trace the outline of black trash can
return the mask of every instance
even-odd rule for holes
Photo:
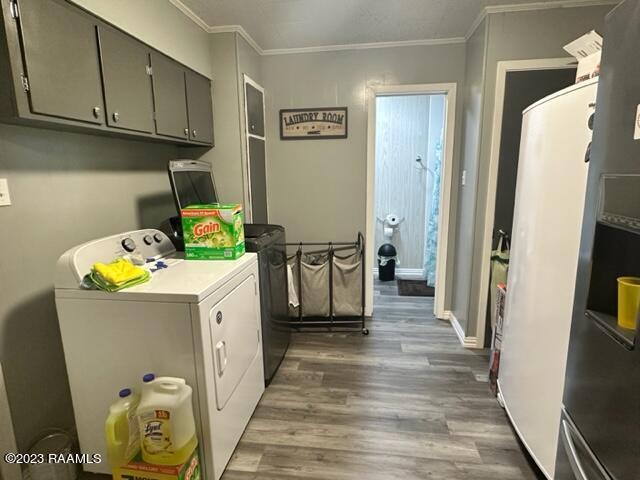
[[[378,251],[378,272],[380,281],[391,281],[395,279],[395,269],[397,258],[397,253],[395,247],[391,244],[383,244]]]

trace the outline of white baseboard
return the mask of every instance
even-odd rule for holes
[[[426,280],[425,273],[423,269],[415,268],[396,268],[395,271],[396,277],[401,277],[408,280]],[[376,277],[378,274],[378,268],[373,268],[373,273]]]
[[[483,346],[478,346],[477,337],[473,336],[466,336],[463,329],[455,315],[452,311],[444,313],[448,314],[449,320],[453,327],[455,332],[459,339],[461,344],[466,348],[472,349],[481,348]]]

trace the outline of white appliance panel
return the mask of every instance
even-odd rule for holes
[[[250,276],[245,280],[211,309],[209,317],[211,340],[214,350],[216,400],[218,411],[223,409],[245,373],[261,350],[260,339],[260,325],[255,321],[260,319],[255,302],[247,302],[248,298],[256,297],[257,291],[256,277]]]
[[[104,423],[109,407],[118,397],[118,391],[123,388],[130,387],[138,391],[143,373],[164,374],[184,378],[189,385],[196,386],[196,367],[193,350],[193,338],[189,304],[146,302],[65,299],[58,299],[56,303],[78,435],[82,453],[100,453],[105,460],[101,463],[84,464],[85,471],[108,474],[112,473],[106,461],[106,444],[104,436]],[[194,395],[194,411],[197,417],[199,410],[198,399]]]
[[[524,115],[518,174],[504,330],[499,377],[499,386],[508,414],[524,444],[547,477],[551,478],[554,472],[564,379],[578,258],[588,167],[584,160],[591,135],[588,124],[597,90],[597,80],[574,86],[552,95],[530,107]]]
[[[224,408],[219,409],[217,398],[218,371],[215,356],[215,345],[222,338],[212,334],[211,321],[215,322],[215,315],[212,319],[213,307],[219,304],[227,304],[223,301],[234,296],[242,297],[245,304],[252,305],[251,311],[260,312],[260,295],[257,287],[258,265],[255,261],[245,272],[242,277],[243,290],[237,290],[239,282],[230,282],[199,304],[191,304],[191,314],[197,327],[194,329],[195,337],[199,384],[210,386],[199,390],[200,402],[203,407],[201,412],[203,424],[203,442],[212,446],[211,450],[214,478],[218,479],[223,473],[247,424],[264,390],[264,375],[262,354],[260,317],[256,314],[246,325],[245,339],[256,348],[256,354],[241,378],[227,399]],[[231,328],[237,320],[234,316],[227,324],[227,328]],[[232,333],[235,343],[240,337]],[[223,314],[223,323],[230,318]]]

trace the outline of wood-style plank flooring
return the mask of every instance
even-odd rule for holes
[[[490,480],[539,478],[528,463],[502,410],[490,393],[486,381],[488,353],[462,349],[449,323],[434,319],[431,298],[399,297],[394,285],[377,283],[374,315],[369,325],[371,333],[367,338],[359,333],[296,333],[279,371],[264,395],[224,475],[222,480],[281,480],[298,479],[317,480],[456,479]]]

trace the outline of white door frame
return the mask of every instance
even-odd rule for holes
[[[268,186],[268,175],[266,145],[266,133],[265,92],[264,88],[247,75],[243,73],[243,88],[242,97],[244,105],[244,123],[243,127],[244,133],[245,152],[243,164],[244,199],[245,203],[245,222],[249,223],[253,222],[253,210],[251,184],[251,178],[250,176],[251,170],[249,154],[249,146],[250,138],[254,138],[259,139],[265,142],[265,181]],[[263,98],[264,137],[250,133],[249,127],[248,110],[246,98],[246,87],[247,83],[262,93]],[[269,216],[269,206],[267,201],[267,216]]]
[[[373,274],[376,219],[375,214],[375,156],[376,122],[376,96],[401,95],[440,94],[446,95],[445,107],[444,152],[441,177],[440,213],[438,223],[438,240],[436,270],[436,285],[434,303],[434,314],[439,318],[446,318],[445,308],[446,264],[449,240],[450,214],[455,126],[456,102],[456,83],[440,83],[438,84],[384,85],[368,87],[367,94],[368,121],[367,154],[366,224],[365,269],[365,315],[372,315],[373,309]]]
[[[497,189],[500,150],[506,81],[508,72],[563,69],[575,67],[575,58],[567,58],[536,59],[528,60],[503,61],[497,62],[497,70],[491,142],[488,177],[487,194],[485,209],[485,221],[482,242],[482,256],[483,260],[480,273],[480,287],[478,291],[479,296],[476,300],[478,307],[478,313],[476,335],[477,343],[479,348],[483,347],[485,338],[486,316],[490,276],[490,260],[492,244],[492,236],[495,218],[495,208]]]

